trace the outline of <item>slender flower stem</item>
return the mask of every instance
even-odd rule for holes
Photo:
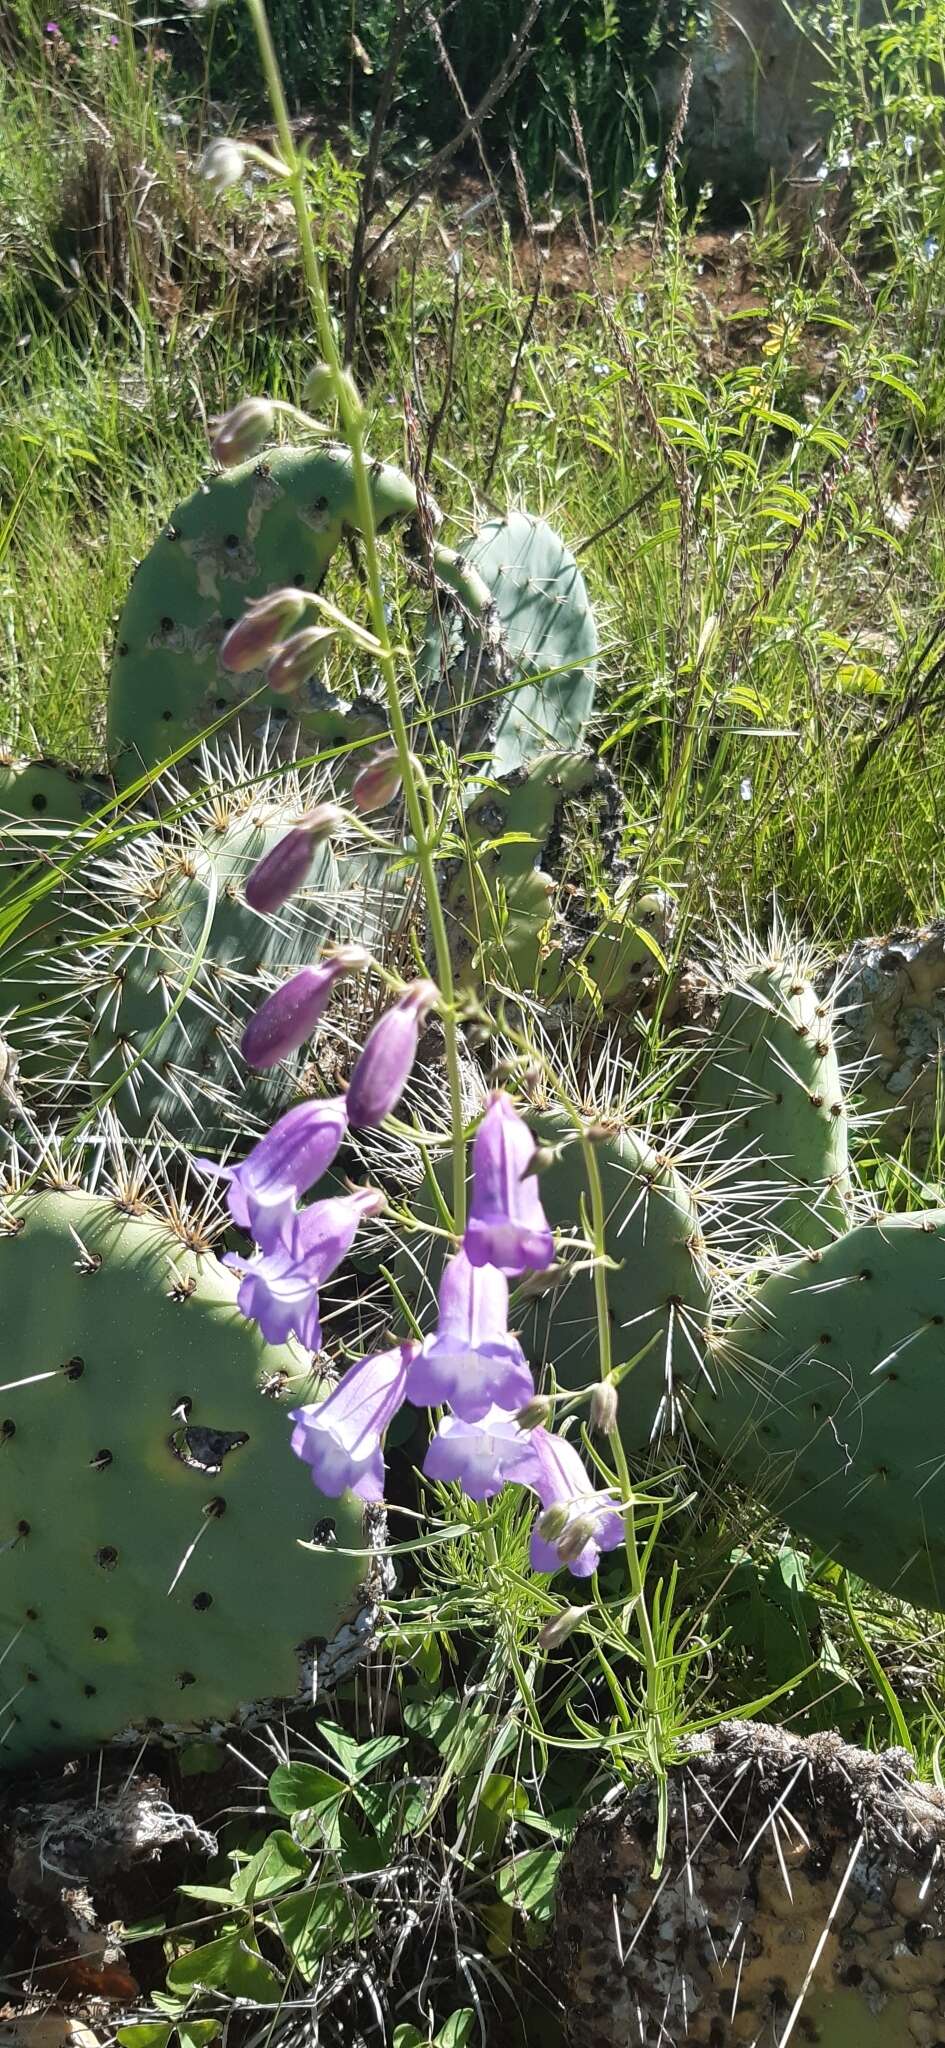
[[[608,1434],[608,1444],[619,1481],[625,1519],[625,1544],[631,1587],[646,1668],[646,1701],[648,1728],[655,1765],[660,1753],[659,1661],[652,1629],[641,1562],[632,1481],[618,1424]],[[594,1286],[601,1378],[609,1378],[613,1363],[606,1266],[606,1215],[600,1170],[593,1143],[581,1126],[581,1144],[589,1190],[594,1251]]]
[[[399,691],[396,663],[387,622],[364,440],[364,412],[350,376],[344,372],[332,324],[321,267],[312,232],[305,190],[305,162],[295,143],[264,0],[246,0],[259,48],[298,227],[305,278],[318,332],[319,345],[332,378],[343,431],[351,452],[356,508],[363,541],[369,601],[378,648],[377,659],[385,686],[392,738],[397,752],[409,822],[421,877],[444,1009],[443,1022],[450,1099],[453,1158],[453,1221],[458,1234],[464,1228],[466,1207],[466,1167],[461,1075],[455,1007],[455,989],[447,928],[437,880],[433,834],[427,827]]]

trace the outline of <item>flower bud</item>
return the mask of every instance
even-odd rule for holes
[[[567,1606],[545,1620],[538,1634],[538,1642],[540,1647],[546,1650],[556,1648],[568,1638],[584,1618],[588,1610],[584,1607]]]
[[[332,629],[313,626],[303,628],[289,637],[275,650],[266,667],[266,680],[270,689],[278,693],[288,693],[302,686],[314,672],[319,660],[334,636]]]
[[[525,1170],[522,1178],[542,1172],[560,1160],[565,1150],[564,1141],[555,1144],[537,1145]]]
[[[355,1130],[378,1125],[394,1110],[405,1088],[416,1057],[420,1030],[428,1012],[439,998],[435,983],[422,979],[413,983],[380,1019],[369,1035],[352,1071],[345,1100],[349,1123]]]
[[[558,1555],[562,1564],[568,1565],[578,1559],[586,1544],[596,1536],[596,1524],[593,1517],[579,1515],[568,1524],[557,1542]]]
[[[360,946],[341,946],[317,965],[306,966],[269,995],[250,1018],[243,1035],[241,1049],[248,1064],[260,1070],[276,1065],[303,1044],[310,1035],[328,1004],[336,980],[346,973],[362,970],[370,964],[370,955]]]
[[[214,423],[215,430],[210,442],[211,452],[220,465],[226,468],[234,467],[256,454],[272,436],[275,419],[274,409],[268,400],[256,397],[249,397],[244,399]]]
[[[610,1435],[617,1425],[618,1415],[618,1391],[612,1380],[606,1379],[594,1388],[590,1404],[590,1427],[592,1431],[604,1436]]]
[[[263,914],[270,914],[278,910],[304,882],[309,872],[316,846],[344,825],[344,814],[337,805],[327,803],[314,808],[257,863],[248,878],[244,890],[245,900],[252,909]]]
[[[536,1525],[537,1533],[544,1542],[555,1545],[567,1529],[571,1511],[567,1504],[558,1503],[545,1510],[539,1517]]]
[[[307,375],[302,392],[303,404],[306,409],[313,412],[323,409],[333,398],[335,387],[334,377],[329,364],[320,360]]]
[[[351,789],[351,801],[357,811],[366,814],[385,807],[397,796],[403,783],[396,749],[390,747],[379,752],[356,774]]]
[[[245,162],[242,151],[236,143],[228,138],[218,138],[206,147],[196,167],[197,175],[207,183],[214,192],[221,192],[239,183],[244,174]]]
[[[537,1395],[517,1412],[514,1419],[516,1423],[521,1429],[529,1431],[546,1423],[552,1413],[554,1404],[551,1398],[545,1395]]]
[[[250,603],[243,615],[225,636],[220,649],[220,664],[231,673],[244,673],[261,666],[287,630],[302,616],[306,601],[304,593],[288,586]]]

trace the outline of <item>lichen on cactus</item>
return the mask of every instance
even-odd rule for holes
[[[716,1158],[729,1164],[740,1217],[739,1250],[756,1250],[766,1237],[786,1249],[827,1245],[850,1221],[848,1118],[829,1001],[819,997],[800,949],[776,936],[772,947],[728,974],[717,1025],[709,1037],[691,1102],[702,1128],[712,1130]]]
[[[283,718],[287,707],[263,685],[262,669],[234,675],[220,667],[219,651],[225,632],[242,615],[249,600],[283,585],[317,593],[344,533],[358,527],[350,450],[334,445],[278,449],[215,477],[174,510],[162,535],[137,570],[118,627],[109,694],[108,750],[114,773],[123,787],[199,736],[250,695],[261,716],[270,709]],[[332,743],[386,730],[386,713],[371,699],[348,706],[315,678],[291,702],[306,738]],[[377,529],[411,517],[417,508],[413,487],[398,469],[378,462],[371,465],[370,484]]]
[[[861,1224],[819,1252],[776,1266],[753,1287],[741,1316],[716,1333],[711,1350],[711,1378],[696,1392],[695,1419],[701,1437],[770,1512],[862,1577],[920,1606],[945,1609],[945,1455],[942,1450],[942,1394],[945,1371],[945,1209],[884,1216]]]
[[[364,1556],[364,1511],[351,1496],[325,1501],[288,1454],[288,1407],[316,1397],[310,1358],[295,1346],[268,1348],[235,1309],[236,1279],[213,1257],[200,1224],[184,1220],[177,1204],[152,1214],[147,1196],[129,1191],[121,1199],[62,1188],[8,1196],[0,1210],[0,1341],[5,1369],[0,1414],[4,1530],[0,1534],[0,1619],[5,1701],[0,1716],[0,1766],[20,1764],[49,1749],[73,1754],[113,1737],[231,1722],[262,1701],[311,1697],[317,1671],[329,1683],[370,1635],[378,1580]],[[312,1539],[335,1547],[306,1550]]]

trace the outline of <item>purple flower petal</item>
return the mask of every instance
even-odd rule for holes
[[[344,823],[344,815],[339,806],[328,802],[315,807],[298,825],[285,834],[253,868],[244,886],[244,896],[248,905],[260,914],[271,915],[281,908],[302,885],[308,876],[317,846],[328,837],[337,833]]]
[[[350,1369],[326,1400],[291,1412],[294,1428],[290,1448],[311,1467],[314,1485],[331,1498],[348,1489],[367,1502],[383,1500],[384,1467],[382,1437],[404,1400],[409,1366],[416,1346],[406,1342],[389,1351],[363,1359]]]
[[[287,1246],[281,1245],[273,1251],[250,1261],[229,1253],[222,1262],[243,1275],[238,1294],[238,1307],[246,1318],[256,1322],[268,1343],[282,1345],[293,1335],[310,1351],[319,1351],[322,1347],[317,1285],[308,1277]]]
[[[524,1472],[531,1469],[529,1435],[518,1427],[513,1416],[496,1407],[489,1410],[476,1425],[451,1415],[442,1419],[425,1457],[423,1469],[426,1477],[445,1482],[457,1481],[472,1500],[484,1500],[499,1492],[510,1478],[525,1484]]]
[[[235,1168],[199,1158],[193,1162],[201,1171],[228,1181],[228,1206],[235,1225],[251,1233],[265,1252],[273,1249],[291,1223],[295,1204],[322,1176],[336,1155],[346,1130],[346,1112],[343,1098],[305,1102],[287,1111]]]
[[[533,1136],[505,1092],[494,1093],[473,1141],[473,1186],[463,1248],[473,1267],[492,1265],[509,1275],[547,1268],[554,1260],[554,1240],[541,1203],[537,1175],[527,1172],[535,1151]]]
[[[246,1062],[258,1070],[276,1065],[303,1044],[311,1034],[327,1006],[336,980],[346,973],[363,969],[369,962],[369,956],[361,947],[349,946],[339,948],[321,963],[303,968],[268,996],[250,1018],[243,1035],[241,1049]]]
[[[425,1341],[412,1368],[408,1397],[417,1405],[437,1406],[448,1402],[465,1422],[479,1422],[493,1406],[513,1413],[534,1397],[534,1382],[520,1343],[508,1330],[508,1282],[493,1265],[475,1269],[462,1251],[446,1263],[440,1283],[437,1333]]]
[[[624,1518],[607,1496],[595,1489],[575,1447],[563,1438],[540,1427],[531,1433],[532,1464],[530,1470],[521,1469],[521,1482],[536,1492],[544,1511],[558,1506],[566,1510],[566,1520],[552,1541],[540,1533],[541,1516],[532,1530],[530,1559],[533,1570],[554,1573],[565,1565],[575,1577],[589,1577],[597,1568],[602,1552],[618,1548],[625,1538]],[[579,1525],[586,1526],[586,1539],[572,1555],[572,1547]],[[562,1544],[568,1554],[562,1557]]]
[[[370,1033],[351,1074],[346,1099],[348,1118],[353,1129],[379,1125],[395,1108],[408,1081],[417,1052],[420,1030],[427,1013],[438,998],[437,986],[428,980],[417,980],[385,1013]]]
[[[313,1284],[320,1285],[334,1272],[348,1254],[363,1220],[380,1212],[385,1206],[385,1198],[377,1189],[365,1188],[346,1196],[329,1197],[297,1212],[290,1225],[286,1240],[292,1257]]]

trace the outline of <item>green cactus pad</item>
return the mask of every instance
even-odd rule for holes
[[[755,1288],[749,1308],[712,1349],[714,1396],[704,1382],[695,1403],[700,1434],[773,1514],[867,1580],[919,1605],[945,1610],[945,1452],[943,1448],[943,1391],[945,1387],[945,1210],[894,1215],[860,1225],[828,1247],[773,1272]]]
[[[59,1077],[73,1066],[80,1055],[80,1043],[68,1015],[50,989],[51,964],[77,936],[74,900],[63,867],[74,847],[73,832],[109,803],[113,793],[105,776],[87,775],[51,760],[8,760],[0,762],[0,911],[12,911],[23,894],[55,872],[55,887],[41,889],[0,947],[0,1025],[8,1026],[15,1011],[19,1017],[9,1034],[17,1054],[21,1078],[38,1082]]]
[[[492,600],[488,614],[462,617],[439,608],[430,622],[418,668],[424,706],[431,700],[445,714],[444,735],[467,751],[485,752],[496,779],[518,770],[549,749],[570,750],[579,746],[594,704],[598,634],[581,572],[563,541],[543,522],[518,511],[487,522],[462,549],[458,560],[486,586]]]
[[[221,668],[217,654],[226,629],[242,614],[249,599],[290,583],[317,592],[344,532],[358,528],[350,451],[332,444],[308,449],[281,448],[215,477],[172,512],[168,526],[137,571],[118,628],[109,697],[108,748],[114,771],[123,787],[207,729],[251,694],[261,714],[274,707],[284,717],[285,701],[262,689],[262,671],[233,676]],[[386,716],[376,704],[349,708],[315,679],[290,706],[307,737],[331,742],[386,728]],[[397,469],[375,462],[369,475],[378,529],[411,516],[417,507],[412,485]]]
[[[0,839],[3,843],[0,870],[10,856],[36,858],[32,833],[27,841],[18,835],[17,827],[22,824],[33,826],[56,826],[84,823],[107,803],[112,793],[106,777],[89,774],[51,759],[32,760],[0,757]]]
[[[615,1128],[595,1144],[607,1220],[607,1253],[614,1264],[607,1275],[614,1366],[625,1363],[654,1338],[649,1352],[622,1382],[620,1393],[621,1430],[627,1447],[640,1451],[655,1437],[674,1434],[679,1422],[679,1397],[701,1380],[711,1285],[696,1199],[674,1162],[630,1129]],[[560,1387],[571,1391],[593,1382],[600,1374],[593,1278],[584,1244],[569,1252],[588,1191],[583,1159],[571,1125],[559,1110],[528,1117],[539,1145],[565,1144],[564,1153],[541,1171],[542,1201],[560,1248],[564,1279],[542,1293],[542,1275],[533,1276],[526,1303],[516,1302],[513,1319],[536,1372],[550,1367]]]
[[[716,1158],[730,1162],[742,1219],[741,1250],[770,1237],[789,1248],[826,1246],[849,1222],[848,1119],[828,1005],[822,1002],[795,957],[774,957],[752,965],[730,985],[693,1094],[692,1107],[700,1118],[717,1130]],[[752,1193],[756,1196],[753,1230],[750,1217]]]
[[[465,815],[470,854],[457,865],[444,896],[455,934],[454,951],[458,964],[470,963],[480,980],[513,977],[518,988],[535,987],[545,951],[541,938],[552,917],[553,880],[537,865],[565,800],[593,787],[597,767],[592,756],[584,753],[549,752],[539,755],[528,767],[480,786]]]
[[[290,1452],[287,1407],[313,1397],[308,1356],[292,1347],[268,1348],[235,1308],[235,1276],[164,1220],[124,1209],[107,1197],[62,1190],[7,1198],[0,1248],[2,1531],[0,1535],[0,1649],[4,1682],[0,1729],[0,1764],[20,1765],[50,1750],[73,1754],[128,1732],[233,1722],[258,1702],[313,1694],[312,1657],[319,1653],[324,1678],[364,1641],[372,1619],[367,1561],[340,1553],[365,1547],[363,1508],[350,1496],[326,1501]],[[336,1546],[316,1553],[302,1547],[316,1531]]]

